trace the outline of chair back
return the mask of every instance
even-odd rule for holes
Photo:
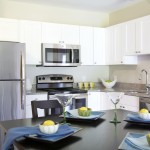
[[[59,100],[45,100],[37,101],[33,100],[35,101],[31,101],[32,113],[33,118],[37,118],[38,116],[38,109],[37,111],[38,107],[40,109],[44,109],[44,113],[46,117],[47,116],[51,114],[62,114],[63,110],[62,106],[61,105],[58,101]]]

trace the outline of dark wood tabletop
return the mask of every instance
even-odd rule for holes
[[[141,125],[128,123],[124,121],[123,121],[126,117],[128,113],[133,113],[128,111],[122,110],[118,110],[117,113],[118,119],[122,122],[116,125],[112,123],[108,122],[114,117],[114,111],[112,110],[107,110],[109,111],[105,111],[105,115],[99,119],[94,121],[88,122],[90,121],[68,121],[72,124],[70,125],[73,126],[83,128],[82,130],[78,132],[73,135],[59,141],[53,143],[47,142],[38,141],[31,140],[24,138],[23,139],[18,141],[16,140],[13,144],[20,150],[117,150],[120,144],[128,132],[145,133],[146,133],[150,132],[150,125]],[[7,121],[0,122],[1,126],[1,129],[6,130],[6,133],[9,128],[21,126],[33,126],[38,124],[44,121],[44,120],[51,119],[57,121],[61,121],[62,119],[57,116],[51,116],[46,118],[30,119],[26,119]]]

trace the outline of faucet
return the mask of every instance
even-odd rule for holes
[[[150,86],[148,83],[148,72],[144,69],[142,69],[141,72],[139,80],[143,79],[142,78],[142,73],[145,72],[146,76],[146,89],[148,94]]]

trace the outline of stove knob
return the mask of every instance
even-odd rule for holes
[[[38,79],[41,80],[41,78]]]
[[[69,77],[67,77],[67,80],[69,80]]]
[[[45,77],[43,77],[42,80],[45,80]]]
[[[70,80],[74,79],[72,78],[74,77],[70,77]]]

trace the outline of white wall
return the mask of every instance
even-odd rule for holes
[[[26,68],[26,77],[30,79],[32,81],[30,82],[34,84],[36,83],[35,78],[36,75],[49,74],[64,74],[73,75],[74,77],[74,82],[90,81],[99,82],[100,80],[100,78],[108,79],[109,77],[109,67],[107,66],[88,66],[70,67],[39,67],[31,66],[27,65]]]

